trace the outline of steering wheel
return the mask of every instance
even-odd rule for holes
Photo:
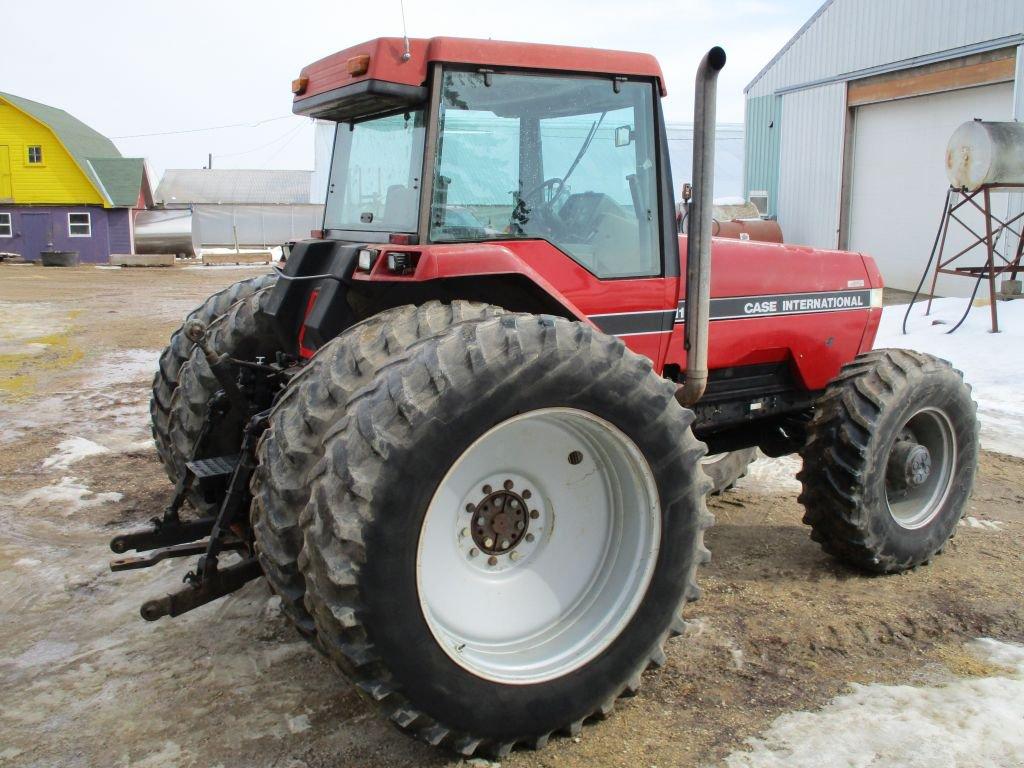
[[[547,179],[527,192],[521,195],[521,199],[528,202],[538,195],[546,190],[551,189],[552,191],[548,193],[549,197],[541,202],[542,207],[550,208],[553,204],[561,195],[565,187],[565,183],[563,179],[558,177],[552,177]]]
[[[519,197],[519,201],[513,214],[513,220],[517,218],[517,211],[521,210],[520,215],[524,217],[519,224],[520,229],[528,220],[534,223],[530,230],[538,234],[545,233],[550,234],[556,230],[558,226],[557,218],[551,209],[555,202],[562,194],[566,186],[563,178],[553,177],[546,180]],[[546,190],[551,190],[547,193],[548,199],[544,200],[542,195],[540,202],[534,205],[530,204],[533,199],[542,194]]]

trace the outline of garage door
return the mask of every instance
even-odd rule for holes
[[[940,217],[948,182],[943,164],[948,140],[957,126],[970,119],[1011,120],[1013,93],[1012,83],[1003,83],[862,106],[855,111],[849,229],[849,248],[871,254],[878,263],[887,286],[913,291],[927,262]],[[941,276],[937,291],[941,296],[969,296],[974,283],[966,278]],[[965,247],[970,239],[951,230],[950,255]],[[981,216],[966,221],[980,228]],[[983,256],[979,248],[974,263],[982,263]]]

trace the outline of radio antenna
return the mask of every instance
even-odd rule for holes
[[[411,58],[410,42],[407,32],[406,21],[404,7],[404,0],[399,0],[402,20],[404,44],[404,51],[401,56],[401,60],[404,62],[409,61]]]

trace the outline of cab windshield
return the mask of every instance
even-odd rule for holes
[[[415,232],[417,228],[425,130],[423,110],[418,110],[360,121],[339,123],[336,128],[329,183],[326,199],[324,229],[381,232]]]
[[[430,240],[437,242],[517,238],[546,239],[598,277],[646,276],[660,273],[653,94],[653,84],[599,78],[444,71],[441,92],[440,121],[429,223]]]

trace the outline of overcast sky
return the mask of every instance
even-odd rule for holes
[[[158,179],[166,168],[201,168],[212,151],[216,168],[312,168],[312,128],[309,120],[291,115],[290,82],[305,64],[368,38],[402,35],[400,0],[371,0],[365,3],[322,0],[250,0],[246,2],[179,0],[163,3],[117,0],[96,2],[39,0],[4,4],[5,41],[0,56],[0,90],[65,109],[113,140],[125,156],[146,156]],[[692,118],[693,74],[701,55],[714,43],[725,47],[729,60],[719,82],[719,122],[743,122],[743,87],[821,4],[819,0],[452,0],[404,0],[410,37],[443,35],[565,44],[650,52],[660,60],[670,93],[664,104],[668,120],[687,121]]]

